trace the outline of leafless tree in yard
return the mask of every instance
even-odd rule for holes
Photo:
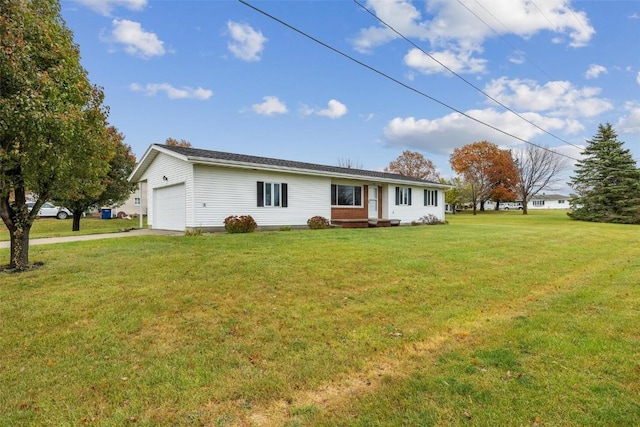
[[[363,169],[363,167],[361,163],[357,161],[353,160],[349,158],[339,158],[337,162],[337,166],[339,167],[351,169]]]
[[[560,180],[559,174],[567,167],[566,159],[557,153],[547,147],[536,146],[528,144],[525,148],[512,150],[512,154],[519,180],[517,187],[518,193],[522,199],[523,209],[523,215],[528,213],[527,206],[528,202],[543,189]]]

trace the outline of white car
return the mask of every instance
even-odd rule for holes
[[[56,206],[49,202],[45,202],[40,209],[38,213],[38,217],[54,217],[58,219],[66,219],[72,216],[72,214],[67,208],[61,207]],[[27,202],[27,208],[32,209],[36,202]]]
[[[517,202],[504,202],[500,204],[500,209],[505,210],[512,210],[510,209],[517,210],[522,210],[523,208],[521,203]]]

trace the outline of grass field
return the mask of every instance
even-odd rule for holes
[[[146,236],[31,247],[31,261],[44,261],[44,267],[22,274],[0,274],[0,425],[200,426],[640,426],[640,227],[574,222],[562,212],[537,211],[525,216],[515,212],[449,216],[450,225],[367,229],[339,229],[208,235],[188,237]],[[0,262],[9,252],[0,248]]]
[[[38,218],[35,220],[30,233],[32,239],[92,234],[120,232],[124,229],[139,228],[139,219],[114,219],[104,220],[91,217],[81,219],[79,232],[72,232],[72,219],[60,220],[53,218]],[[0,223],[1,228],[0,235],[0,241],[10,241],[10,235],[4,224]],[[143,227],[146,228],[146,217],[143,223]]]

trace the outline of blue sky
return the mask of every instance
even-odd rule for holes
[[[278,1],[246,0],[251,4],[367,66],[360,65],[238,1],[200,0],[62,0],[62,14],[81,49],[82,61],[92,83],[104,87],[111,123],[123,133],[139,159],[151,143],[162,143],[169,137],[191,141],[193,147],[333,165],[346,159],[366,169],[381,170],[405,150],[418,151],[435,163],[444,177],[452,177],[448,160],[452,149],[485,139],[505,148],[520,149],[524,140],[553,148],[576,159],[584,142],[595,134],[599,123],[610,122],[638,160],[640,153],[640,1],[499,0],[440,0],[418,1],[388,0]],[[485,122],[517,138],[498,132],[478,122]],[[492,101],[487,95],[517,114]]]

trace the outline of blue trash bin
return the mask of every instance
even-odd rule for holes
[[[102,219],[111,219],[112,217],[112,210],[110,209],[102,209]]]

